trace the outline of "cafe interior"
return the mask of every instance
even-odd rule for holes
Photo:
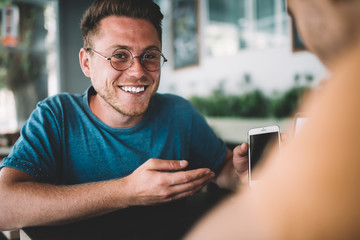
[[[293,107],[280,112],[288,101],[286,97],[291,91],[317,88],[327,75],[327,71],[320,61],[306,49],[299,36],[294,23],[287,15],[286,0],[155,0],[164,14],[163,27],[162,51],[168,60],[162,69],[159,92],[179,95],[187,99],[199,109],[215,132],[230,148],[247,140],[247,132],[250,127],[274,124],[284,128],[289,124],[289,117],[295,112]],[[0,161],[8,155],[19,136],[22,127],[39,101],[62,92],[68,92],[73,94],[82,93],[90,86],[90,80],[84,76],[79,65],[78,55],[83,43],[79,26],[81,17],[93,0],[0,0],[0,23],[1,31],[0,54]],[[262,105],[252,106],[253,111],[239,111],[235,114],[234,109],[224,106],[232,99],[241,99],[240,96],[252,96],[253,92],[261,93],[262,98],[274,102],[266,112],[260,113],[263,109]],[[3,233],[0,239],[20,239],[20,231],[9,231]],[[296,101],[302,101],[300,96]]]

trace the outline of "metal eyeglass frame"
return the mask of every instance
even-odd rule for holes
[[[107,57],[101,54],[93,49],[88,47],[89,48],[84,48],[85,50],[90,51],[103,58],[106,60],[110,61],[110,64],[115,70],[120,71],[124,71],[128,69],[132,66],[133,63],[135,58],[139,58],[140,60],[141,66],[146,70],[152,72],[160,70],[164,64],[164,63],[168,61],[161,51],[154,49],[160,53],[164,60],[164,61],[160,66],[159,68],[154,70],[150,70],[145,67],[143,57],[144,57],[144,53],[148,51],[149,50],[143,51],[145,52],[138,56],[134,56],[131,51],[125,48],[118,48],[114,50],[111,56],[111,57]],[[111,58],[118,49],[122,49],[125,50],[129,52],[132,58],[128,67],[124,69],[121,69],[121,70],[114,67],[112,63]]]

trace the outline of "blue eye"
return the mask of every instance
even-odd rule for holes
[[[157,51],[148,51],[150,52],[145,52],[143,55],[143,60],[149,60],[154,61],[155,59],[155,61],[160,59],[161,57],[161,53]]]
[[[131,54],[128,50],[124,49],[119,49],[114,51],[111,57],[111,60],[115,62],[119,62],[130,61],[131,59]]]
[[[114,58],[118,58],[121,59],[122,57],[122,59],[127,57],[123,54],[114,54],[113,56]]]
[[[147,53],[145,54],[144,54],[143,58],[146,59],[151,59],[156,58],[156,56],[152,54],[148,53]]]

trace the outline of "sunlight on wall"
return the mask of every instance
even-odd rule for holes
[[[48,31],[46,38],[47,60],[48,82],[48,95],[50,96],[54,95],[59,92],[59,88],[58,73],[57,68],[58,70],[58,54],[56,44],[56,39],[57,33],[56,28],[57,24],[56,11],[55,4],[51,4],[46,7],[44,12],[45,20],[45,27]]]
[[[16,117],[15,104],[13,93],[11,91],[4,89],[0,89],[0,133],[3,133],[12,132],[16,131],[18,126],[17,125]]]

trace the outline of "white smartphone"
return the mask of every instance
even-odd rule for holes
[[[248,173],[249,181],[250,186],[254,186],[258,180],[253,174],[253,171],[262,159],[267,153],[268,150],[272,147],[280,148],[280,127],[273,125],[275,126],[270,126],[255,128],[253,128],[248,131],[248,140],[249,146],[248,155],[249,169]]]

